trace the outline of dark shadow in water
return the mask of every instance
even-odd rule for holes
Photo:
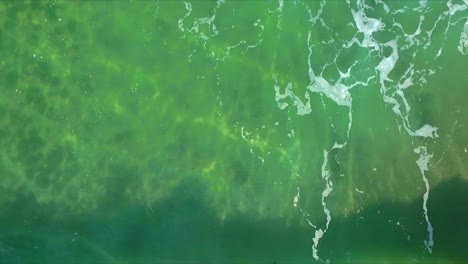
[[[427,224],[423,215],[423,201],[422,197],[408,204],[401,204],[386,202],[368,208],[353,216],[343,220],[334,222],[322,242],[321,246],[330,250],[321,252],[331,256],[339,262],[351,262],[357,258],[372,261],[376,256],[388,261],[395,257],[397,261],[406,261],[403,263],[412,263],[413,259],[421,263],[468,263],[468,237],[468,182],[464,181],[457,177],[439,185],[431,190],[428,202],[429,217],[434,230],[434,242],[433,253],[429,255],[424,246],[424,240],[428,239]]]
[[[206,263],[277,263],[314,263],[311,253],[313,230],[303,226],[287,226],[280,220],[259,221],[247,215],[232,217],[220,223],[210,209],[203,206],[210,203],[203,198],[203,186],[195,182],[187,182],[174,191],[172,198],[158,205],[153,205],[153,209],[129,203],[109,205],[89,214],[58,219],[50,217],[54,212],[52,207],[34,205],[30,197],[20,198],[15,204],[3,211],[0,216],[0,263]],[[468,248],[467,206],[468,202],[468,183],[454,179],[432,190],[429,202],[430,217],[435,230],[434,236],[435,244],[433,256],[425,253],[423,241],[426,237],[425,224],[422,214],[422,200],[417,200],[410,204],[395,204],[385,203],[366,209],[359,214],[341,221],[334,217],[330,230],[320,242],[319,253],[324,257],[329,257],[332,263],[352,263],[366,258],[370,260],[381,255],[383,259],[392,258],[410,260],[414,258],[423,263],[439,258],[468,263],[468,254],[464,249]],[[392,228],[387,219],[393,219],[394,227],[397,216],[417,217],[421,220],[412,226],[403,220],[406,230]],[[410,241],[406,240],[406,232],[413,237]]]

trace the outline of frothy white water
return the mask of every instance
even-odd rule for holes
[[[428,165],[430,160],[433,156],[432,154],[428,154],[427,149],[424,145],[414,149],[415,153],[420,155],[418,160],[416,162],[421,172],[423,180],[425,185],[426,191],[423,196],[423,205],[424,217],[427,223],[428,239],[424,242],[427,250],[432,254],[432,249],[434,245],[433,234],[433,227],[430,221],[428,214],[427,201],[429,197],[430,185],[425,173],[429,170]]]
[[[371,81],[379,87],[383,102],[395,113],[397,126],[404,134],[414,138],[412,147],[419,156],[417,161],[426,189],[423,198],[423,212],[427,224],[428,238],[425,242],[426,249],[431,253],[434,245],[433,234],[434,230],[429,218],[427,203],[429,196],[430,184],[426,175],[429,170],[429,160],[433,157],[427,151],[429,145],[438,138],[438,128],[430,124],[419,124],[415,127],[411,119],[412,101],[407,96],[415,86],[423,88],[427,81],[426,77],[437,72],[437,59],[444,54],[445,41],[431,41],[440,38],[446,40],[450,28],[460,22],[465,22],[457,48],[462,54],[468,55],[468,16],[460,18],[468,9],[468,0],[459,1],[447,0],[445,11],[435,17],[429,1],[421,0],[416,7],[404,7],[393,9],[382,0],[375,0],[373,6],[366,5],[365,0],[346,0],[352,19],[348,25],[355,29],[355,34],[342,40],[338,32],[333,32],[334,27],[327,24],[328,18],[323,16],[329,7],[329,1],[321,0],[319,5],[308,5],[306,1],[290,1],[278,0],[272,9],[265,13],[269,16],[276,16],[277,22],[275,26],[281,32],[286,21],[282,17],[287,15],[290,7],[303,7],[309,17],[305,27],[309,27],[307,37],[307,67],[303,73],[309,78],[304,91],[297,88],[295,80],[282,80],[280,85],[277,79],[278,73],[270,75],[274,78],[275,100],[279,109],[284,110],[289,107],[294,109],[297,115],[307,115],[312,113],[312,108],[320,107],[311,103],[311,96],[319,95],[322,99],[326,97],[339,106],[349,108],[349,118],[346,141],[341,144],[336,143],[332,148],[325,147],[321,172],[321,179],[326,183],[322,192],[321,202],[326,219],[326,226],[318,227],[309,221],[309,215],[301,207],[301,192],[307,192],[306,188],[298,188],[292,200],[293,207],[300,211],[315,230],[312,249],[314,259],[319,260],[319,242],[329,228],[333,214],[327,206],[327,198],[333,190],[333,176],[327,168],[332,149],[341,149],[345,147],[349,138],[353,120],[352,113],[353,100],[351,90],[355,87],[368,86]],[[192,4],[185,3],[186,14],[178,21],[179,28],[184,35],[190,33],[206,50],[206,43],[212,38],[224,33],[223,29],[218,31],[215,24],[216,11],[225,1],[218,1],[213,13],[206,17],[193,19],[188,23],[192,15]],[[249,44],[246,40],[240,39],[221,48],[219,57],[214,56],[219,63],[226,63],[233,49],[242,49],[241,55],[262,43],[262,39]],[[347,69],[340,69],[336,59],[348,49],[356,49],[364,54]],[[337,47],[336,55],[330,54],[331,61],[314,61],[314,59],[321,60],[320,46],[333,45]],[[414,14],[417,24],[408,29],[406,24],[398,23],[398,14]],[[317,41],[314,27],[319,27],[324,31],[329,31],[333,37],[327,40],[321,39]],[[332,79],[323,74],[325,68],[335,66],[339,76]],[[426,64],[413,62],[419,59],[420,53],[427,57],[433,51],[433,56]],[[385,17],[371,17],[370,12],[378,8],[385,13]],[[395,35],[391,40],[378,41],[378,34],[383,32],[387,35]],[[259,18],[253,25],[261,29],[260,37],[268,23],[261,26]],[[252,143],[247,133],[242,130],[241,135],[247,142]],[[294,131],[291,127],[290,139],[294,137]],[[363,65],[359,60],[364,61],[370,65]],[[457,21],[452,21],[452,16],[457,17]],[[264,158],[258,156],[262,163]],[[355,189],[361,195],[361,190]],[[252,149],[251,153],[257,156]]]
[[[310,114],[312,111],[310,103],[310,95],[307,93],[304,94],[304,96],[307,100],[308,101],[304,103],[299,97],[295,95],[292,89],[292,84],[293,83],[289,82],[286,87],[284,93],[281,93],[280,88],[276,83],[274,87],[275,89],[275,99],[277,103],[279,108],[283,110],[290,105],[286,102],[284,102],[284,99],[289,98],[293,101],[293,105],[296,106],[298,115],[303,115]]]
[[[316,230],[313,239],[313,244],[312,248],[313,252],[313,256],[315,260],[319,260],[318,251],[318,245],[320,240],[328,229],[331,221],[331,216],[330,211],[327,207],[326,203],[326,199],[333,189],[333,185],[330,179],[330,174],[327,168],[328,159],[328,155],[330,151],[324,150],[323,155],[324,160],[321,169],[322,179],[324,179],[326,184],[322,194],[321,202],[323,207],[323,210],[326,216],[326,225],[324,229],[320,228]]]
[[[458,47],[457,47],[461,54],[468,55],[468,18],[464,25],[464,30],[461,34],[459,43]]]

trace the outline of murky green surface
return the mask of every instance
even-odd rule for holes
[[[223,1],[0,1],[0,263],[420,263],[468,263],[468,103],[468,2],[464,1],[332,1]]]

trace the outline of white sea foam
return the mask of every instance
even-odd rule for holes
[[[430,185],[425,173],[429,170],[428,165],[430,160],[433,156],[432,154],[428,154],[427,149],[424,145],[414,149],[415,153],[420,155],[418,160],[416,162],[421,172],[423,180],[425,185],[426,191],[423,196],[423,210],[425,219],[427,224],[428,238],[425,242],[426,249],[432,254],[432,249],[434,245],[433,234],[433,227],[428,215],[427,201],[429,197]]]
[[[277,84],[274,85],[275,91],[275,99],[277,103],[279,108],[283,110],[290,105],[288,103],[283,100],[289,97],[292,101],[293,105],[297,107],[297,114],[299,115],[303,115],[310,114],[312,111],[310,103],[310,95],[307,93],[304,94],[305,99],[308,100],[304,103],[298,96],[296,96],[292,90],[292,84],[293,83],[289,82],[286,87],[284,93],[281,93],[280,88]]]
[[[461,31],[460,39],[458,47],[457,47],[461,54],[468,55],[468,18],[464,25],[464,29],[462,33]]]
[[[298,204],[300,196],[300,189],[301,188],[297,187],[297,192],[293,200],[293,206],[296,207],[298,206]]]
[[[312,40],[312,30],[308,31],[307,40],[308,53],[307,62],[308,66],[307,71],[309,82],[306,87],[307,91],[304,95],[295,93],[293,89],[293,81],[287,83],[285,87],[281,87],[275,82],[275,99],[280,109],[294,107],[300,116],[312,113],[310,97],[314,94],[318,94],[329,99],[339,106],[349,107],[349,119],[346,142],[342,143],[335,143],[331,149],[324,151],[321,176],[325,183],[321,200],[326,219],[326,225],[315,229],[312,249],[314,259],[319,260],[318,247],[320,241],[328,230],[332,217],[326,202],[328,196],[333,190],[333,185],[330,173],[327,168],[329,154],[333,149],[344,148],[348,141],[352,122],[352,102],[351,89],[358,85],[366,86],[373,78],[377,79],[382,97],[386,105],[390,106],[395,115],[399,129],[409,136],[436,140],[438,136],[438,128],[428,123],[415,128],[410,121],[413,101],[406,97],[414,87],[423,87],[429,80],[425,78],[437,72],[437,68],[431,68],[440,56],[445,55],[444,50],[445,41],[430,42],[432,37],[441,34],[446,40],[449,28],[466,18],[461,18],[456,22],[451,21],[452,16],[468,9],[468,0],[463,0],[464,4],[455,4],[453,0],[447,1],[447,10],[435,17],[435,21],[428,25],[429,11],[431,11],[428,0],[420,0],[417,7],[404,7],[398,10],[392,9],[383,0],[375,0],[376,6],[367,6],[364,0],[346,0],[351,12],[354,23],[350,23],[356,30],[355,35],[344,41],[338,37],[325,40]],[[364,49],[363,54],[367,51],[368,57],[377,58],[376,63],[370,65],[370,75],[360,80],[353,67],[361,64],[357,61],[343,73],[339,68],[336,60],[344,49],[348,49],[354,45]],[[424,217],[427,224],[428,238],[425,242],[426,249],[431,253],[434,244],[433,235],[433,228],[429,218],[427,203],[430,187],[426,174],[429,170],[429,164],[432,154],[428,154],[426,145],[413,149],[420,156],[416,162],[421,171],[422,176],[426,189],[423,205]],[[368,16],[367,11],[382,8],[386,15],[391,16],[403,13],[413,13],[418,20],[417,28],[412,26],[410,31],[397,21],[391,19]],[[320,6],[313,9],[302,3],[310,18],[308,22],[314,27],[319,27],[332,31],[322,14],[327,1],[321,0]],[[318,45],[335,45],[341,48],[329,62],[314,61],[315,50]],[[468,19],[461,34],[458,49],[463,54],[468,54]],[[375,33],[384,30],[396,36],[385,42],[380,42],[375,39]],[[335,64],[339,75],[338,79],[327,78],[323,73],[327,67],[334,67]],[[433,51],[433,56],[426,66],[422,63],[412,63],[419,60],[421,55]],[[305,215],[299,205],[299,187],[293,199],[293,205]],[[284,2],[280,0],[278,9],[273,12],[278,13],[278,25],[280,25]],[[360,189],[354,188],[357,193],[364,194]],[[310,225],[315,226],[306,218]],[[317,55],[318,60],[323,59]],[[324,108],[326,103],[322,100]],[[371,169],[375,172],[376,168]]]
[[[438,137],[437,131],[438,129],[439,128],[426,124],[420,128],[413,133],[412,135],[417,136],[435,138],[433,137]]]

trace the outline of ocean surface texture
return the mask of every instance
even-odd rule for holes
[[[468,0],[190,0],[184,1],[92,0],[0,0],[0,264],[32,263],[193,264],[413,263],[468,263]]]

